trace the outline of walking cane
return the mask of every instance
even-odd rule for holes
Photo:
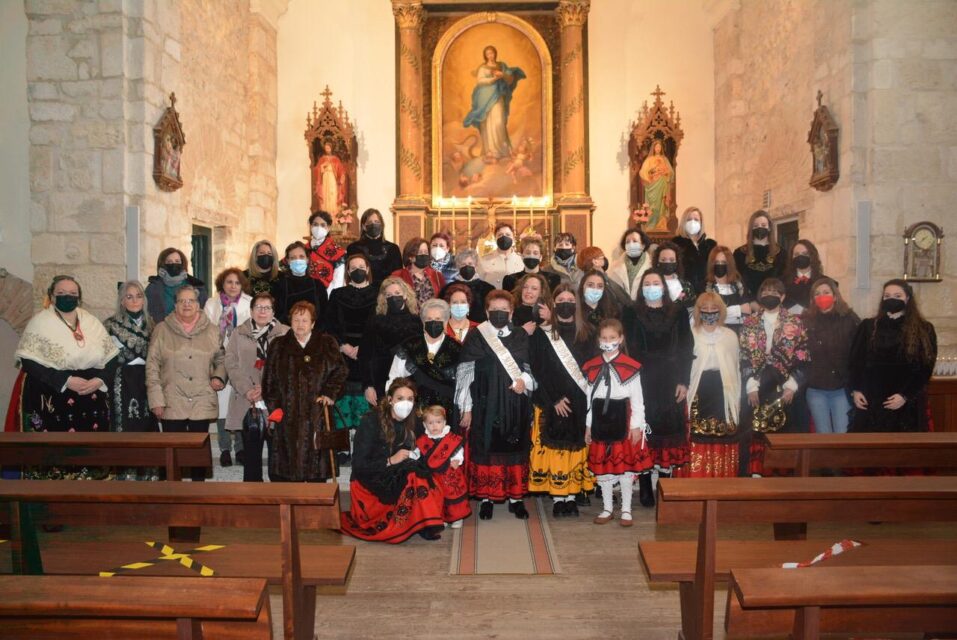
[[[330,459],[330,468],[334,484],[338,484],[336,469],[336,455],[334,449],[330,448],[329,447],[328,452]],[[330,412],[328,404],[323,404],[325,423],[324,430],[328,432],[332,432],[332,423],[330,419]]]

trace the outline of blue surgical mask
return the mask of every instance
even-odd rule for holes
[[[590,305],[595,305],[602,299],[604,291],[603,289],[591,288],[586,288],[584,291],[584,298],[586,302]]]
[[[293,275],[298,276],[302,276],[306,273],[308,265],[308,261],[304,259],[289,260],[289,266],[291,271]]]
[[[642,287],[642,293],[645,300],[652,302],[661,300],[663,296],[663,287],[659,285],[647,285]]]
[[[450,305],[450,309],[452,318],[459,320],[465,318],[469,314],[470,308],[467,303],[455,303]]]

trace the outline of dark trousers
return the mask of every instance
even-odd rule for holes
[[[177,433],[208,433],[211,420],[192,420],[188,419],[182,420],[176,420],[162,419],[162,428],[164,432]],[[200,467],[190,468],[190,478],[194,481],[205,481],[205,470]]]
[[[262,455],[264,443],[271,452],[271,442],[259,425],[250,426],[244,423],[242,431],[242,439],[244,455],[243,482],[263,482],[263,466]]]

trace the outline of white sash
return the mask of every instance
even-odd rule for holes
[[[498,336],[498,330],[493,327],[488,321],[480,324],[477,328],[507,372],[513,383],[521,378],[522,372],[520,368],[508,350]]]
[[[545,334],[555,353],[568,373],[579,388],[587,395],[587,382],[583,375],[577,362],[568,348],[564,340],[560,337],[556,340],[551,335],[552,327],[543,324],[540,328]]]

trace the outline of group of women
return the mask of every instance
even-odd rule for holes
[[[24,370],[16,406],[24,430],[202,431],[222,416],[221,458],[235,450],[248,481],[262,480],[263,445],[269,448],[268,476],[271,481],[323,481],[331,475],[335,461],[323,451],[321,431],[353,428],[353,509],[343,514],[342,530],[365,539],[400,542],[415,533],[434,540],[444,524],[460,523],[469,497],[479,500],[479,518],[492,518],[497,503],[519,518],[529,517],[523,498],[531,492],[551,495],[555,517],[577,516],[597,484],[603,507],[593,521],[602,525],[614,519],[613,491],[620,486],[619,523],[630,527],[633,485],[637,484],[640,505],[653,506],[652,474],[722,478],[761,472],[761,450],[752,436],[755,431],[927,431],[926,387],[936,356],[935,330],[920,314],[912,287],[900,279],[886,282],[876,315],[861,322],[843,299],[838,282],[826,276],[815,244],[802,238],[786,252],[777,243],[773,221],[764,210],[750,216],[746,243],[732,250],[706,236],[700,210],[690,207],[680,220],[678,237],[656,244],[637,226],[626,229],[610,259],[598,246],[579,249],[571,233],[556,236],[552,255],[535,235],[515,240],[515,229],[503,221],[494,227],[496,249],[480,257],[472,248],[457,251],[445,233],[409,240],[402,249],[383,238],[383,217],[373,208],[362,214],[362,238],[342,250],[330,234],[331,218],[321,210],[309,217],[311,241],[290,243],[281,256],[268,240],[253,245],[246,270],[228,269],[218,275],[212,297],[189,272],[185,254],[173,248],[163,251],[146,289],[132,281],[119,286],[117,311],[104,325],[82,310],[79,282],[59,275],[48,289],[48,306],[31,321],[16,352]],[[421,415],[435,423],[423,431]]]

